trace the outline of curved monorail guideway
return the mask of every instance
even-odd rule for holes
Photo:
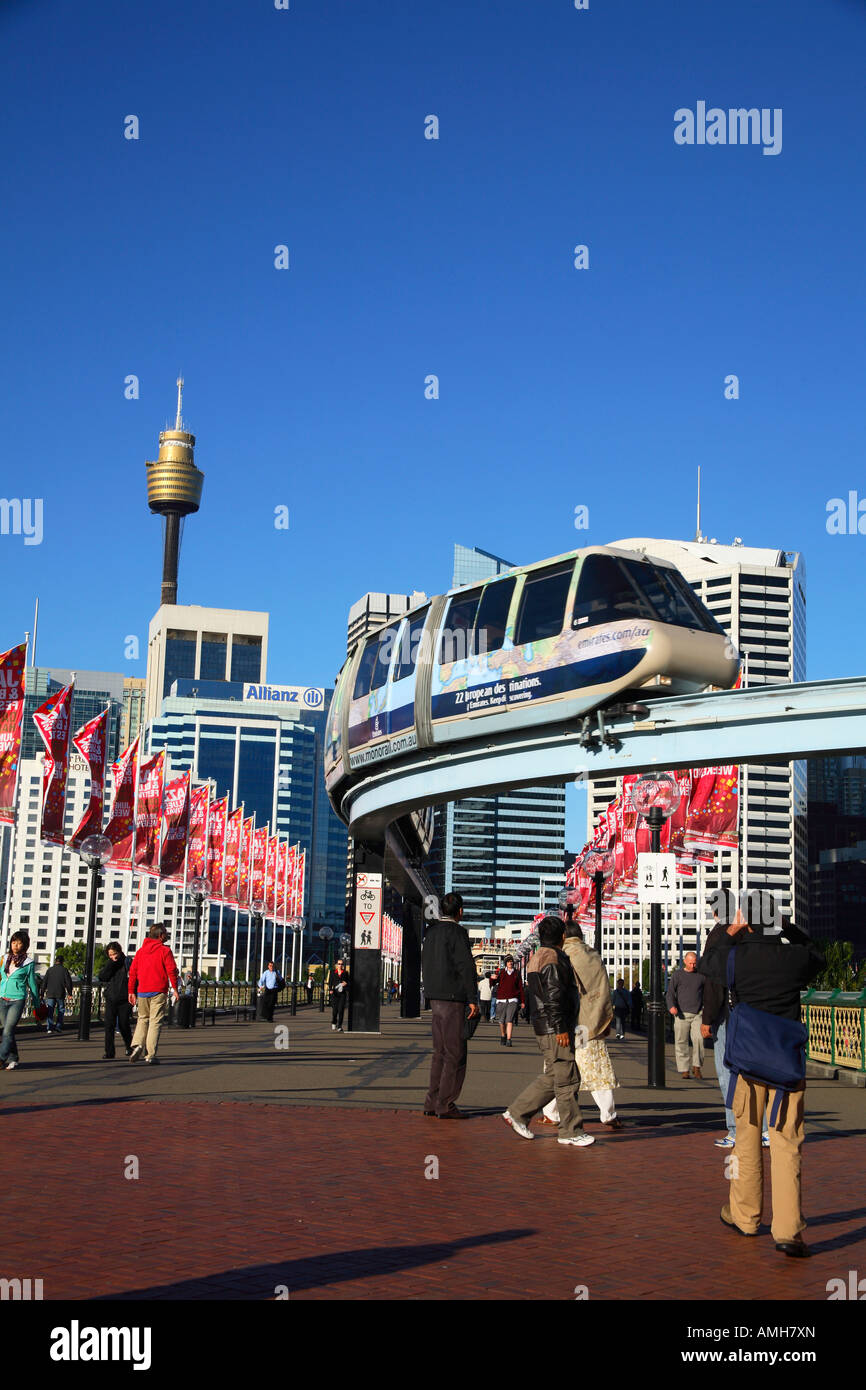
[[[671,561],[614,547],[594,546],[505,572],[483,583],[467,585],[430,600],[358,640],[338,675],[326,726],[325,777],[328,796],[360,850],[393,870],[395,886],[419,903],[429,890],[417,837],[418,813],[438,803],[534,785],[559,784],[578,778],[710,765],[782,762],[831,752],[852,753],[866,749],[866,677],[739,689],[740,659],[728,636]]]

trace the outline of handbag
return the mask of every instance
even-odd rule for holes
[[[730,1014],[727,1026],[724,1064],[732,1073],[725,1104],[731,1109],[738,1076],[769,1086],[775,1091],[768,1124],[776,1128],[783,1093],[797,1090],[805,1077],[805,1052],[808,1035],[806,1027],[799,1021],[784,1018],[733,1000],[736,947],[732,947],[728,954],[726,976]]]
[[[49,1009],[45,1004],[41,1003],[34,1006],[32,1012],[35,1019],[40,1022],[44,1022],[49,1014]]]

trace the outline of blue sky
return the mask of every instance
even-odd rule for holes
[[[8,1],[0,10],[0,142],[7,207],[2,223],[2,496],[44,499],[43,543],[0,535],[4,622],[0,648],[20,640],[40,596],[40,663],[144,674],[144,661],[124,661],[125,636],[145,633],[159,599],[161,524],[147,512],[144,463],[173,414],[177,370],[186,376],[185,413],[205,478],[202,511],[186,523],[179,601],[271,611],[270,680],[329,684],[342,660],[347,609],[364,591],[447,588],[454,540],[525,562],[626,534],[693,535],[696,467],[702,465],[706,533],[803,552],[807,563],[809,677],[863,673],[866,628],[855,611],[866,557],[866,536],[827,534],[827,500],[866,490],[863,460],[864,187],[866,5],[854,0],[732,0],[720,7],[679,0],[593,0],[584,12],[565,0],[393,4],[393,0],[295,0],[282,12],[268,0]],[[783,148],[675,145],[674,111],[697,105],[783,109]],[[274,269],[274,246],[289,245],[290,270]],[[589,270],[573,268],[573,246],[589,246]],[[140,377],[140,400],[123,399],[127,374]],[[589,531],[573,529],[576,505],[589,506]],[[277,505],[290,506],[289,531],[272,526]],[[139,116],[140,139],[123,139],[126,115]],[[740,399],[724,400],[724,378],[739,376]],[[439,141],[423,138],[428,114],[440,118]],[[440,399],[425,400],[424,379],[439,376]]]

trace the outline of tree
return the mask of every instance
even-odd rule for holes
[[[854,959],[854,945],[849,941],[841,941],[830,939],[816,939],[815,944],[824,950],[825,958],[824,969],[812,984],[812,988],[823,990],[837,989],[847,991],[854,991],[866,988],[866,960],[859,963]]]
[[[72,976],[79,977],[83,975],[86,955],[86,943],[82,940],[76,940],[57,948],[63,957],[63,962]],[[108,958],[105,948],[98,942],[95,947],[94,960],[94,973],[97,977],[99,972],[108,962]]]

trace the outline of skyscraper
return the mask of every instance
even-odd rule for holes
[[[164,605],[158,609],[149,625],[145,719],[148,723],[158,716],[164,699],[177,679],[257,683],[266,679],[269,615],[265,613],[203,607],[198,605]]]
[[[464,923],[476,936],[481,930],[500,929],[510,923],[526,924],[537,913],[544,890],[541,883],[545,876],[562,873],[565,838],[565,791],[563,787],[525,788],[502,794],[471,797],[436,808],[434,841],[429,869],[441,892],[458,890],[464,898]],[[513,563],[480,549],[455,544],[452,587],[482,582],[513,568]]]
[[[411,595],[378,593],[368,592],[350,608],[347,629],[347,653],[350,653],[360,639],[368,633],[383,625],[392,618],[400,618],[408,610],[425,601],[427,596],[422,592],[414,591]]]
[[[806,670],[805,566],[799,553],[734,544],[727,546],[702,539],[690,542],[639,537],[609,542],[613,547],[655,555],[675,564],[742,654],[742,686],[778,684],[805,680]],[[808,925],[806,807],[806,765],[803,760],[786,764],[741,766],[740,776],[740,851],[717,854],[715,867],[708,865],[701,879],[706,892],[720,886],[764,888],[775,893],[782,911],[793,914],[798,924]],[[705,904],[696,904],[697,883],[686,880],[683,886],[683,919],[686,945],[694,945],[708,925]],[[600,813],[621,790],[621,778],[590,778],[587,811],[588,840]],[[636,933],[637,913],[623,914],[627,935]],[[713,761],[712,739],[708,737],[707,761]]]

